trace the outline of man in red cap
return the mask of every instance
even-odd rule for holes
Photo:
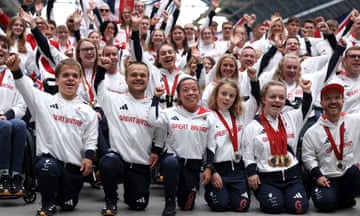
[[[320,103],[324,112],[319,119],[304,135],[303,142],[302,159],[307,170],[309,170],[314,180],[311,195],[315,207],[323,212],[328,212],[333,211],[339,208],[350,208],[356,204],[355,197],[360,191],[360,170],[354,159],[354,150],[360,141],[360,134],[354,126],[360,123],[360,114],[347,114],[342,111],[344,100],[344,87],[336,83],[331,83],[322,88],[321,93],[321,99]]]

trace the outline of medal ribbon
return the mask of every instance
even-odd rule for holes
[[[340,127],[340,142],[339,151],[338,149],[329,129],[329,127],[324,126],[324,128],[325,130],[331,145],[335,155],[337,159],[337,160],[341,161],[343,159],[344,141],[344,123],[342,123]]]
[[[4,70],[0,72],[0,87],[2,85],[5,74],[6,69],[4,69]]]
[[[285,128],[282,120],[279,114],[278,119],[278,131],[276,132],[268,121],[263,113],[259,116],[260,121],[262,124],[268,137],[270,145],[271,154],[274,155],[286,155],[287,153],[287,136]]]
[[[231,115],[232,127],[232,132],[228,124],[222,115],[217,109],[216,112],[216,113],[223,124],[228,131],[229,136],[234,150],[234,152],[238,152],[238,139],[237,132],[236,121],[235,116]]]
[[[90,84],[89,82],[88,82],[85,76],[84,77],[85,82],[88,88],[88,92],[90,101],[88,102],[93,103],[95,99],[95,95],[93,91],[91,83],[93,82],[93,81],[95,77],[95,72],[92,73]]]
[[[169,83],[168,83],[166,75],[162,74],[162,77],[164,82],[166,93],[167,95],[174,96],[178,80],[179,76],[179,74],[176,75],[174,82],[172,86],[171,94],[170,92]]]

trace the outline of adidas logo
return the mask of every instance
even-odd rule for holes
[[[178,120],[180,119],[176,116],[175,116],[170,119],[172,120]]]
[[[136,200],[136,203],[145,203],[145,199],[146,198],[142,197],[141,198]]]
[[[49,106],[51,107],[49,108],[59,109],[58,104],[53,104]]]
[[[125,104],[123,105],[118,109],[123,110],[128,110],[127,104]]]
[[[297,192],[293,198],[296,199],[302,199],[303,197],[298,191],[298,194]]]
[[[64,202],[64,204],[69,206],[73,206],[74,204],[72,199],[69,200]]]

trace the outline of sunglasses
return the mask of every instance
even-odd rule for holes
[[[99,9],[101,13],[102,12],[109,12],[109,9]]]

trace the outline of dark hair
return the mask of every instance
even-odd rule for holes
[[[104,37],[104,33],[109,24],[112,23],[114,26],[114,33],[113,37],[115,37],[116,36],[118,32],[117,25],[114,21],[105,21],[100,25],[99,30],[102,36],[103,37]]]
[[[10,41],[8,37],[4,35],[1,35],[0,33],[0,41],[4,42],[7,46],[8,50],[10,49]]]
[[[132,61],[134,62],[129,62],[125,70],[125,77],[129,76],[128,75],[128,71],[130,67],[130,66],[135,65],[141,65],[146,67],[146,69],[148,77],[149,77],[150,73],[149,75],[149,70],[147,65],[145,63],[138,61]]]
[[[301,24],[301,20],[298,18],[294,16],[292,16],[287,20],[286,25],[287,25],[294,22],[299,24],[300,25]]]
[[[179,100],[180,92],[180,87],[183,82],[188,80],[192,80],[196,82],[197,84],[197,85],[199,92],[200,95],[200,87],[199,83],[195,78],[187,76],[188,77],[185,77],[181,79],[180,80],[177,85],[176,87],[176,91],[178,96],[177,104],[179,105],[183,105],[182,104],[181,100]]]
[[[79,77],[83,76],[82,75],[82,68],[80,64],[74,59],[70,58],[66,58],[68,59],[65,59],[61,61],[56,65],[55,70],[55,77],[58,78],[60,74],[62,69],[64,66],[77,67],[79,71]]]
[[[156,52],[156,56],[157,56],[155,60],[154,65],[159,68],[162,68],[162,66],[160,62],[159,63],[160,49],[164,46],[170,46],[174,51],[176,56],[176,50],[172,44],[162,44],[158,49]]]
[[[183,32],[184,36],[184,38],[182,42],[183,49],[183,53],[181,53],[181,56],[185,55],[188,50],[189,49],[188,44],[186,37],[185,31],[183,27],[178,25],[176,25],[171,31],[171,35],[170,40],[173,45],[175,48],[176,49],[177,47],[175,41],[173,39],[173,33],[175,30],[179,30]]]

